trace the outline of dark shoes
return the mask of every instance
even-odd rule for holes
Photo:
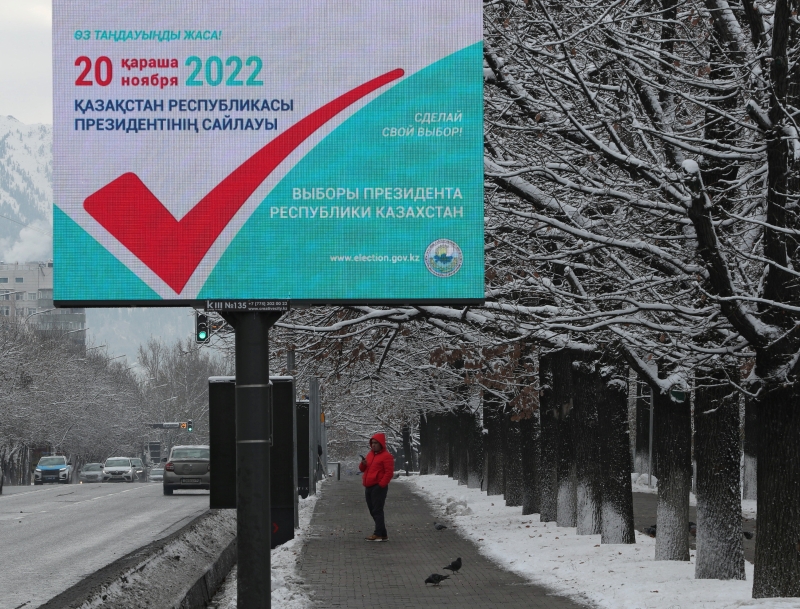
[[[369,541],[380,542],[388,542],[388,536],[379,536],[374,534],[370,536],[365,538],[365,540]]]

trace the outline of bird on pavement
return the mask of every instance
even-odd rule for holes
[[[689,524],[689,532],[692,536],[696,537],[697,533],[697,527],[696,523],[690,521]]]
[[[434,526],[436,530],[441,531],[447,529],[448,527],[442,524],[440,524],[436,522],[434,522]]]
[[[458,573],[458,572],[462,566],[462,561],[460,557],[459,557],[449,565],[442,568],[446,570],[450,570],[454,573]]]
[[[656,538],[656,526],[655,524],[650,527],[645,527],[643,531],[644,533],[652,538]]]
[[[440,585],[441,582],[450,577],[449,575],[441,575],[437,573],[433,573],[425,580],[425,584],[431,583],[436,586]]]

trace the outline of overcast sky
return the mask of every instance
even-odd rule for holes
[[[0,115],[11,115],[26,124],[41,123],[52,124],[51,15],[51,0],[0,0],[0,96]]]

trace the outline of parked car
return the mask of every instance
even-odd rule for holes
[[[66,484],[70,482],[71,469],[72,463],[68,462],[66,456],[47,456],[41,458],[34,471],[34,485],[41,485],[46,482],[50,482]]]
[[[103,482],[104,477],[103,468],[103,464],[99,463],[88,463],[79,471],[79,483],[85,483],[96,482],[98,483]]]
[[[141,459],[137,458],[132,458],[131,461],[135,469],[137,479],[143,482],[147,480],[147,471]]]
[[[175,489],[210,489],[210,447],[206,445],[174,446],[170,452],[167,463],[164,467],[163,482],[163,495],[172,495]]]
[[[104,482],[133,482],[136,477],[135,468],[130,458],[122,457],[113,457],[106,460],[104,464]]]
[[[148,481],[153,482],[163,482],[164,467],[163,464],[157,464],[152,467],[149,472],[148,477]]]

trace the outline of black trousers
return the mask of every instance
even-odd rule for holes
[[[366,501],[370,514],[375,522],[374,535],[384,537],[388,536],[385,525],[384,516],[384,506],[388,491],[388,487],[382,488],[378,484],[365,488],[365,493]]]

